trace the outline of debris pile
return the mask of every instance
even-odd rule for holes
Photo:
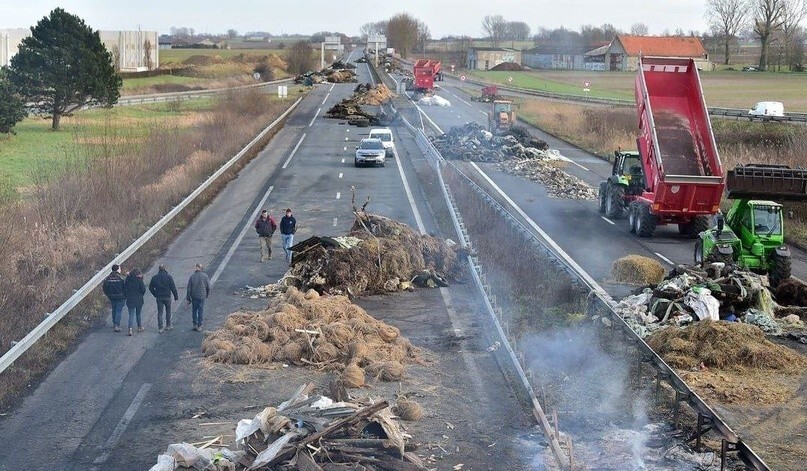
[[[395,95],[383,84],[375,86],[368,84],[359,84],[355,89],[351,97],[344,99],[329,109],[325,114],[326,118],[347,120],[349,124],[361,127],[374,126],[388,126],[394,122],[398,117],[397,113],[391,116],[386,114],[382,108],[377,115],[372,114],[365,111],[360,105],[372,105],[377,106],[386,102]]]
[[[453,127],[445,134],[432,138],[432,142],[445,158],[459,160],[483,162],[500,162],[511,159],[537,159],[548,158],[546,142],[531,137],[527,131],[516,127],[511,129],[509,134],[505,136],[495,136],[478,123],[470,122],[460,127]]]
[[[354,90],[355,102],[359,104],[378,106],[385,103],[395,96],[386,85],[382,84],[376,85],[367,83],[357,85]]]
[[[404,364],[419,361],[419,352],[396,328],[374,318],[344,296],[320,296],[314,289],[304,294],[292,286],[286,292],[273,298],[266,310],[254,312],[236,312],[228,316],[222,328],[209,334],[202,343],[202,352],[211,361],[223,363],[252,364],[286,363],[342,373],[344,387],[364,387],[366,378],[388,381],[400,381],[406,373]]]
[[[352,63],[348,62],[346,63],[339,60],[337,60],[331,64],[330,68],[335,70],[344,69],[355,69],[356,65]]]
[[[357,82],[355,70],[355,65],[342,63],[340,60],[331,64],[333,65],[319,71],[308,72],[295,77],[294,82],[298,84],[309,86],[327,81],[333,83],[342,83]]]
[[[521,65],[517,63],[511,62],[504,62],[489,69],[492,71],[522,71],[523,69]]]
[[[665,269],[659,262],[651,258],[638,255],[629,255],[614,261],[612,268],[612,273],[614,280],[619,283],[638,285],[657,285],[662,281],[665,275]]]
[[[172,471],[179,467],[219,471],[313,469],[328,470],[351,469],[393,471],[426,469],[421,460],[414,452],[416,446],[407,442],[411,437],[402,430],[386,400],[376,401],[366,398],[360,400],[336,402],[327,396],[317,395],[310,397],[314,385],[304,385],[295,392],[290,399],[275,407],[268,407],[251,419],[240,419],[235,429],[235,450],[211,445],[219,442],[221,437],[197,447],[188,443],[170,444],[165,453],[158,456],[158,462],[150,471]]]
[[[450,101],[437,95],[431,95],[429,96],[424,96],[418,100],[418,103],[422,105],[431,106],[446,107],[450,107],[451,105]]]
[[[594,200],[598,197],[596,191],[589,185],[577,177],[569,174],[562,169],[565,164],[564,159],[559,159],[553,150],[545,152],[543,157],[534,159],[512,160],[503,161],[499,167],[508,173],[525,178],[529,180],[542,183],[551,197],[564,199],[585,200]]]
[[[429,235],[422,235],[414,231],[407,225],[385,217],[368,213],[363,210],[355,212],[356,221],[347,238],[313,237],[292,247],[294,255],[291,269],[284,282],[293,284],[302,290],[313,289],[321,293],[350,295],[371,294],[409,290],[413,289],[413,285],[428,287],[447,286],[446,279],[457,279],[461,271],[458,256],[459,246]]]

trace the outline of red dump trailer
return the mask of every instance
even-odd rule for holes
[[[414,74],[413,84],[415,91],[425,93],[433,90],[434,86],[434,82],[442,80],[441,61],[426,59],[418,59],[413,66],[413,76]]]
[[[642,237],[651,237],[658,225],[677,224],[681,234],[696,234],[709,228],[711,215],[717,214],[725,184],[723,171],[704,99],[697,67],[692,59],[645,57],[640,59],[635,85],[635,94],[641,134],[637,141],[645,187],[630,203],[628,213],[631,231]]]

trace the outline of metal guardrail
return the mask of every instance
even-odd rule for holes
[[[197,90],[178,92],[172,92],[155,94],[123,96],[119,98],[116,105],[123,106],[148,103],[152,103],[172,101],[182,101],[220,95],[232,92],[236,92],[259,88],[284,83],[292,82],[293,78],[287,78],[278,80],[234,87],[203,90]]]
[[[46,313],[46,318],[22,339],[11,347],[0,359],[0,373],[4,372],[18,358],[32,346],[96,288],[100,285],[109,273],[113,264],[121,264],[152,238],[160,230],[172,220],[225,172],[241,159],[249,151],[270,131],[283,121],[298,105],[302,100],[301,96],[281,115],[270,124],[239,152],[218,169],[190,194],[152,226],[142,235],[98,272],[52,313]]]

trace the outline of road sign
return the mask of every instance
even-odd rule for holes
[[[261,79],[261,74],[257,72],[256,71],[253,75],[253,77],[256,81]]]
[[[513,81],[513,77],[511,76],[508,77],[508,82],[512,83]]]
[[[590,88],[591,82],[589,81],[585,81],[584,84],[584,88]]]
[[[456,65],[452,64],[450,66],[452,72],[454,72],[455,68],[455,66]]]
[[[466,80],[466,76],[465,75],[461,75],[460,78],[461,81],[465,81]]]

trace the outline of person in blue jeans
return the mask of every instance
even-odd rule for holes
[[[114,332],[121,332],[120,325],[123,308],[126,302],[124,291],[124,280],[120,273],[120,265],[114,264],[111,268],[112,271],[104,281],[102,287],[104,293],[109,300],[111,305],[113,326]]]
[[[292,252],[290,249],[293,245],[293,239],[296,232],[296,220],[292,214],[292,210],[288,207],[285,212],[285,216],[280,220],[280,228],[283,247],[286,257],[286,262],[291,265],[292,257]]]
[[[142,320],[142,310],[144,303],[144,296],[146,289],[143,279],[143,275],[139,269],[135,268],[130,271],[125,280],[124,285],[124,293],[128,310],[128,335],[133,336],[133,329],[136,321],[139,333],[143,331]]]
[[[188,302],[192,307],[193,330],[198,331],[202,331],[203,315],[205,299],[209,296],[210,288],[209,276],[204,272],[202,264],[196,264],[195,271],[190,277],[188,282],[186,298]]]

